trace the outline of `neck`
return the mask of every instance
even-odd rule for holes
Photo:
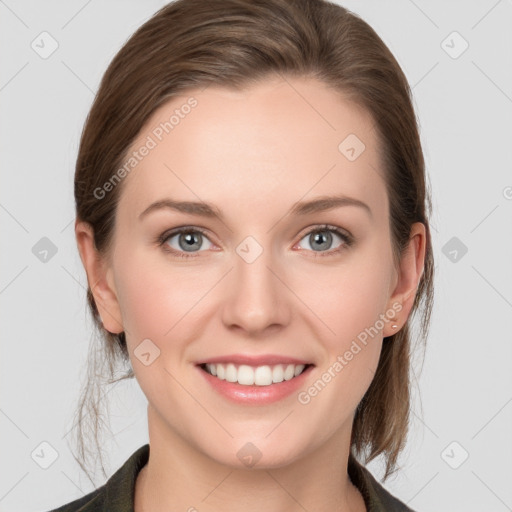
[[[135,488],[135,512],[156,512],[172,510],[180,510],[190,512],[238,512],[242,507],[245,512],[298,512],[324,510],[350,512],[365,512],[366,508],[360,492],[351,482],[347,472],[349,449],[350,431],[335,435],[315,451],[284,466],[269,468],[234,468],[221,464],[200,452],[174,432],[168,430],[161,436],[162,429],[153,428],[156,423],[149,413],[150,455],[148,462],[138,475]]]

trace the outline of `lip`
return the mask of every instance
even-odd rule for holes
[[[293,364],[298,365],[303,364],[305,365],[312,364],[311,361],[304,360],[282,355],[270,354],[256,355],[232,354],[230,355],[220,356],[207,359],[196,362],[197,365],[208,364],[227,364],[232,363],[237,365],[262,366],[266,365],[271,366],[281,364]]]
[[[297,392],[303,386],[310,373],[315,366],[310,363],[299,376],[295,377],[290,380],[272,384],[267,386],[249,385],[242,385],[236,382],[234,383],[219,379],[209,373],[199,365],[196,366],[197,370],[212,389],[235,404],[244,405],[265,405],[274,403],[284,399],[292,394]],[[217,358],[206,361],[213,363],[218,359],[219,363],[226,360],[225,358]],[[303,363],[294,363],[288,358],[281,358],[277,365],[285,359],[291,362],[288,364],[305,364]],[[253,363],[255,358],[250,358]],[[239,364],[248,364],[244,362]]]

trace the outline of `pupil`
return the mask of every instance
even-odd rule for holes
[[[191,233],[186,233],[188,234],[184,234],[182,238],[180,238],[180,244],[181,248],[185,250],[189,250],[190,248],[194,248],[194,245],[198,246],[196,248],[200,248],[200,242],[196,242],[199,237]],[[181,241],[184,237],[185,241],[185,245],[182,244]]]
[[[319,232],[315,234],[314,235],[315,244],[317,242],[319,242],[321,246],[323,244],[328,246],[332,236],[330,233],[326,232]],[[327,237],[323,234],[321,233],[327,233]],[[319,247],[322,248],[327,248],[325,247]]]

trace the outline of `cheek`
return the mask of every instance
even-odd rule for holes
[[[314,429],[316,418],[325,417],[324,428],[326,437],[336,431],[341,423],[347,420],[347,414],[355,409],[371,384],[378,365],[382,344],[383,315],[386,305],[386,288],[388,281],[383,267],[376,264],[369,266],[361,261],[361,265],[348,266],[338,272],[331,271],[329,276],[316,275],[314,291],[308,295],[308,305],[314,313],[311,321],[326,352],[323,362],[309,386],[301,390],[298,400],[304,411],[304,422]]]
[[[118,291],[118,297],[126,330],[135,337],[163,339],[183,323],[187,323],[187,314],[201,299],[204,294],[204,280],[199,280],[193,269],[171,263],[161,257],[155,258],[141,251],[139,255],[135,254],[129,259],[125,257],[119,262],[116,283]]]
[[[172,369],[176,362],[182,359],[190,338],[195,332],[191,321],[204,292],[198,285],[198,276],[194,278],[193,274],[166,262],[163,258],[159,261],[142,252],[138,255],[133,251],[130,258],[122,258],[116,268],[116,286],[126,334],[126,338],[132,365],[138,381],[145,394],[154,402],[161,394],[164,401],[170,399],[173,387],[173,379],[165,369]],[[146,353],[150,354],[145,364],[142,355]]]
[[[311,311],[310,317],[316,325],[317,331],[324,341],[334,350],[341,350],[361,333],[373,326],[382,327],[378,317],[385,311],[388,298],[386,294],[388,282],[387,268],[383,265],[375,262],[371,265],[361,260],[361,261],[323,269],[315,269],[314,278],[309,277],[308,281],[299,280],[296,284],[297,296],[305,298],[304,302]],[[310,277],[314,274],[309,272]]]
[[[302,403],[316,402],[310,409],[328,407],[333,415],[330,426],[334,430],[348,410],[354,410],[371,383],[378,364],[382,346],[382,333],[383,325],[382,314],[386,312],[388,279],[388,266],[385,260],[374,261],[372,254],[379,253],[376,247],[353,255],[344,265],[316,270],[314,279],[309,279],[309,289],[304,282],[298,289],[297,295],[307,297],[306,304],[313,313],[308,316],[311,320],[311,328],[316,332],[326,352],[326,356],[313,384],[314,388],[305,389]]]

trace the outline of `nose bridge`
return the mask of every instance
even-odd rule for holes
[[[224,306],[224,321],[228,324],[235,324],[249,331],[264,330],[268,325],[281,324],[287,322],[285,288],[275,274],[278,266],[268,241],[272,238],[267,236],[265,246],[252,236],[248,236],[235,248],[234,268],[231,274],[231,288],[228,301]]]

